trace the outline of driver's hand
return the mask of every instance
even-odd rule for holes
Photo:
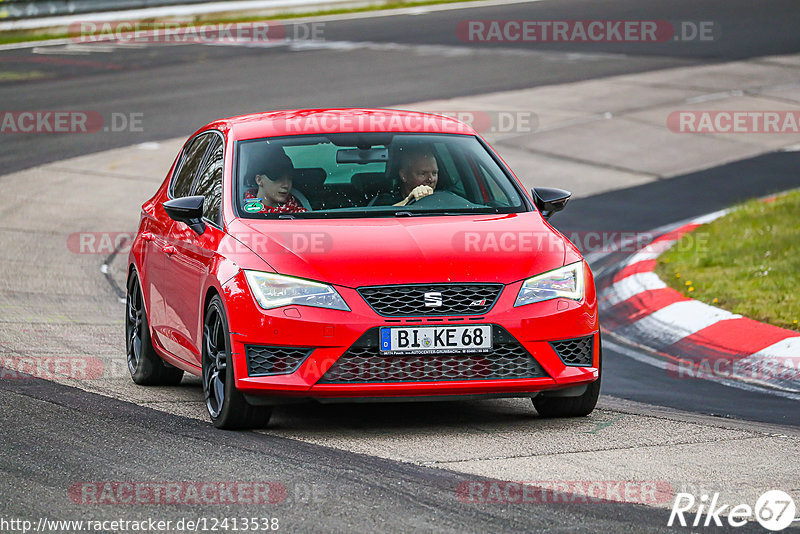
[[[408,200],[414,199],[416,201],[420,200],[420,199],[433,194],[435,190],[431,187],[426,185],[419,185],[412,190],[408,197]]]

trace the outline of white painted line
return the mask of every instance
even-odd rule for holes
[[[358,50],[411,53],[423,56],[437,55],[447,57],[461,57],[499,55],[517,57],[536,57],[542,60],[557,63],[589,59],[608,58],[609,54],[599,52],[592,55],[586,53],[580,57],[568,58],[569,54],[560,52],[544,52],[537,50],[524,49],[507,47],[491,47],[487,48],[464,45],[449,45],[415,44],[392,42],[358,41],[333,41],[306,39],[292,40],[260,41],[226,41],[197,43],[203,46],[238,47],[267,49],[285,47],[289,50],[297,52],[323,50],[331,50],[337,52],[350,52]],[[590,119],[580,118],[578,122],[591,122],[595,120],[602,120],[601,115]]]
[[[707,224],[729,213],[730,209],[722,209],[724,210],[719,210],[700,217],[694,219],[691,223],[698,224]]]
[[[68,48],[70,45],[66,45],[62,47],[36,47],[32,49],[32,54],[47,55],[87,55],[91,52],[84,50],[76,50]]]
[[[603,297],[599,303],[605,308],[613,306],[634,296],[647,290],[661,289],[667,287],[665,283],[653,272],[647,272],[643,273],[637,273],[627,277],[615,283],[603,292]]]
[[[670,345],[678,341],[720,321],[729,319],[740,318],[741,316],[694,300],[673,303],[619,330],[619,335],[623,337],[638,337],[644,334],[648,339],[648,344],[652,342],[659,347]]]
[[[672,246],[677,240],[664,240],[657,240],[644,247],[642,250],[632,255],[626,264],[627,266],[644,261],[655,259]]]
[[[115,50],[116,46],[113,42],[109,43],[98,43],[87,44],[69,43],[62,46],[51,46],[37,47],[33,48],[32,53],[36,54],[57,55],[86,55],[92,53],[109,53]]]
[[[744,94],[742,90],[730,90],[726,91],[706,94],[693,97],[686,99],[685,102],[689,104],[700,103],[718,100],[726,99],[730,97],[738,97]]]
[[[230,0],[223,2],[211,2],[199,4],[168,6],[73,15],[0,22],[0,31],[52,27],[60,27],[82,22],[102,22],[185,17],[215,13],[229,13],[240,11],[262,10],[292,12],[291,10],[322,11],[331,9],[365,7],[382,5],[372,1],[332,0]],[[444,11],[539,2],[546,0],[486,0],[423,6],[429,12]],[[324,17],[309,17],[287,20],[288,24],[298,21],[311,19],[320,20],[345,20],[385,16],[419,14],[419,7],[343,14]],[[264,20],[268,19],[270,15],[265,15]]]
[[[34,48],[48,46],[58,46],[71,43],[73,40],[69,38],[62,38],[56,39],[27,42],[4,44],[0,46],[0,51],[19,49]]]
[[[609,349],[639,362],[670,372],[677,373],[678,366],[674,363],[665,359],[639,352],[604,338],[602,342],[603,346]],[[766,387],[761,387],[752,383],[737,379],[728,379],[721,377],[704,375],[702,379],[720,384],[725,386],[753,392],[757,392],[787,398],[794,400],[800,400],[800,394],[782,389],[773,389],[769,383]]]
[[[632,255],[628,262],[626,262],[626,266],[632,265],[639,262],[657,259],[657,257],[661,255],[662,252],[651,252],[641,251]]]
[[[301,7],[342,3],[328,0],[232,0],[224,2],[210,2],[202,4],[176,5],[114,11],[87,13],[72,15],[26,19],[4,22],[0,23],[0,30],[7,30],[30,29],[57,26],[65,26],[85,22],[101,22],[146,19],[169,17],[182,17],[218,12],[229,12],[246,10]]]

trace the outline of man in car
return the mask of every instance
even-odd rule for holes
[[[438,165],[433,150],[427,146],[410,147],[402,151],[399,156],[398,176],[399,180],[391,193],[386,193],[378,197],[374,204],[381,205],[405,206],[412,200],[416,201],[433,194],[438,182]]]
[[[250,189],[245,192],[244,199],[244,211],[251,213],[298,213],[307,211],[302,205],[291,193],[295,170],[290,158],[280,149],[271,157],[263,170],[264,172],[255,176],[255,182],[259,189]]]

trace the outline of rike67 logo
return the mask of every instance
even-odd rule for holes
[[[718,492],[711,495],[704,494],[697,498],[690,493],[677,493],[671,511],[667,526],[694,527],[742,527],[754,519],[764,528],[771,531],[782,531],[800,518],[796,519],[796,506],[792,497],[785,492],[778,490],[771,490],[762,494],[757,500],[754,507],[747,504],[739,504],[733,505],[722,501]],[[694,509],[694,513],[689,512]]]

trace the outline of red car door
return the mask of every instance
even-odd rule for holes
[[[214,136],[209,145],[200,171],[196,176],[190,194],[204,196],[204,220],[206,227],[203,233],[199,234],[182,222],[173,222],[166,238],[166,266],[165,271],[168,281],[164,295],[164,301],[166,324],[164,345],[167,350],[179,358],[199,366],[201,362],[202,318],[204,301],[202,292],[215,251],[222,237],[220,208],[221,204],[224,146],[221,134],[209,134]]]
[[[141,225],[142,230],[141,235],[142,244],[140,281],[145,300],[148,304],[147,315],[149,324],[153,331],[153,342],[158,346],[163,348],[162,337],[164,318],[163,282],[164,276],[165,259],[162,247],[165,245],[167,232],[171,225],[172,221],[163,211],[159,203],[151,206],[144,213]],[[160,216],[155,213],[156,209],[162,212]]]
[[[204,161],[207,150],[216,135],[212,133],[204,133],[187,142],[176,166],[167,195],[154,206],[153,219],[154,223],[146,239],[150,240],[147,246],[148,253],[145,267],[147,284],[146,293],[150,295],[151,316],[149,317],[156,345],[178,357],[174,350],[174,313],[167,306],[167,295],[174,290],[174,280],[171,263],[168,259],[173,250],[171,234],[174,223],[165,212],[162,203],[167,200],[190,195],[197,175]]]

